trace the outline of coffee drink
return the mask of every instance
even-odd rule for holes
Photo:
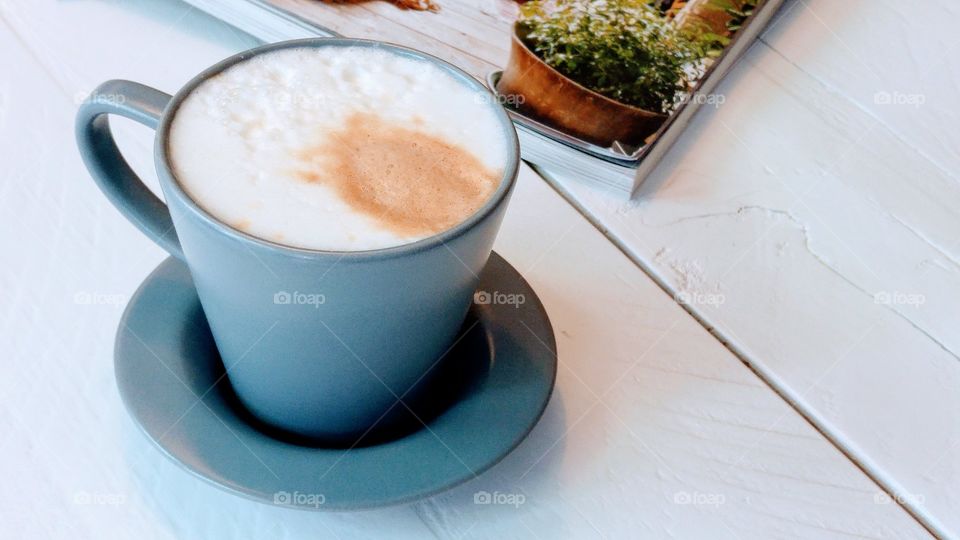
[[[252,236],[293,247],[335,251],[360,251],[402,245],[448,230],[474,214],[499,187],[510,149],[490,97],[458,80],[453,74],[429,62],[397,52],[368,47],[288,48],[252,57],[201,83],[175,112],[168,141],[174,176],[194,201],[219,220]]]

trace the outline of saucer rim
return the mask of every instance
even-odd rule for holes
[[[467,470],[457,475],[450,475],[451,480],[437,487],[399,496],[352,504],[339,503],[331,505],[323,504],[316,506],[280,504],[268,499],[262,490],[243,485],[225,478],[215,478],[205,474],[189,464],[172,452],[150,433],[138,415],[131,396],[125,391],[120,372],[121,357],[125,344],[122,337],[128,332],[133,333],[128,324],[143,296],[159,275],[172,270],[177,266],[184,266],[189,275],[189,270],[183,262],[171,256],[164,259],[145,277],[131,297],[118,324],[114,339],[113,356],[113,370],[120,397],[128,416],[143,436],[168,459],[185,471],[222,491],[259,503],[306,512],[354,512],[402,505],[422,500],[455,488],[477,478],[501,462],[522,443],[539,423],[551,401],[556,387],[559,363],[556,351],[556,341],[552,323],[539,297],[519,271],[495,251],[491,255],[487,265],[494,263],[501,264],[533,299],[524,309],[534,309],[537,316],[543,320],[553,346],[552,350],[544,344],[544,355],[551,358],[546,391],[528,425],[514,435],[514,440],[494,458],[473,469],[464,465]],[[378,447],[388,447],[399,442],[402,438],[372,445]],[[225,425],[229,423],[211,410],[207,412]],[[283,442],[259,431],[260,438]],[[204,406],[210,396],[203,396]],[[303,447],[290,443],[283,443],[299,448]],[[335,450],[320,446],[320,450]],[[425,423],[428,428],[434,419]],[[434,433],[435,438],[445,443]]]

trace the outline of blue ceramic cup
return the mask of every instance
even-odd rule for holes
[[[390,416],[392,410],[403,408],[409,391],[420,387],[426,374],[453,344],[470,305],[480,273],[488,258],[518,172],[519,147],[513,125],[501,107],[495,107],[509,151],[498,190],[477,212],[455,227],[423,240],[392,248],[350,252],[298,249],[253,237],[220,221],[191,199],[172,172],[168,139],[171,122],[186,97],[205,80],[256,55],[296,47],[372,47],[439,66],[469,88],[495,99],[482,84],[450,64],[411,49],[372,41],[322,38],[291,41],[263,46],[228,58],[195,77],[173,96],[133,82],[116,80],[103,83],[78,110],[75,135],[85,164],[105,195],[142,232],[189,267],[205,314],[231,384],[239,400],[257,419],[284,432],[313,440],[352,443]],[[119,152],[110,131],[109,114],[125,116],[157,130],[154,161],[166,203],[161,202],[133,172]]]

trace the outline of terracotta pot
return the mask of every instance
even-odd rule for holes
[[[497,85],[498,94],[511,99],[523,113],[576,137],[604,147],[609,147],[616,141],[633,146],[641,146],[649,136],[653,134],[668,117],[663,114],[649,111],[618,102],[591,90],[575,82],[546,64],[525,45],[514,32],[509,63]]]

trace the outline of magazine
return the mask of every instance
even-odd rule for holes
[[[631,195],[663,156],[701,106],[720,106],[722,98],[711,91],[767,24],[784,0],[185,0],[196,7],[267,42],[309,37],[334,36],[373,39],[409,46],[452,63],[488,85],[512,117],[517,128],[523,159],[543,170],[609,186]]]

